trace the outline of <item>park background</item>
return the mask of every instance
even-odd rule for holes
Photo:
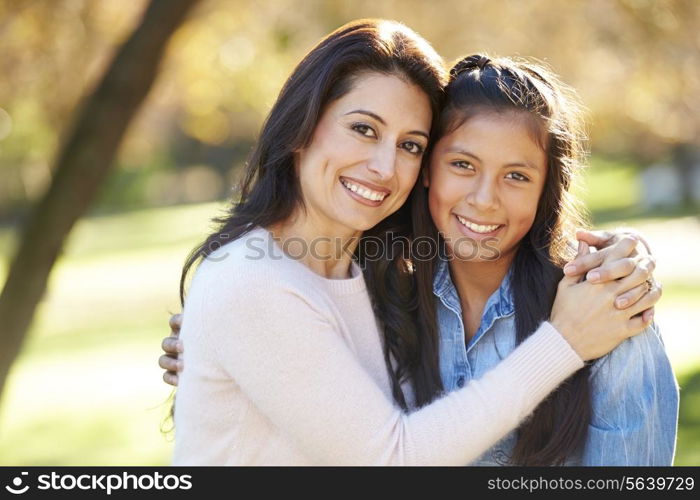
[[[47,228],[64,227],[67,238],[36,309],[29,328],[8,328],[19,307],[1,307],[26,292],[21,285],[6,286],[0,305],[0,360],[4,382],[0,407],[0,465],[65,465],[168,464],[173,434],[167,432],[170,389],[162,382],[157,360],[170,313],[179,312],[178,281],[185,256],[210,228],[210,219],[222,210],[264,118],[287,74],[320,37],[351,19],[378,16],[402,21],[430,40],[449,63],[468,53],[533,56],[549,64],[580,93],[589,111],[592,156],[580,190],[598,227],[634,226],[647,236],[659,263],[655,274],[665,287],[656,315],[681,387],[681,410],[676,465],[700,465],[700,269],[700,99],[700,2],[663,0],[519,1],[469,0],[440,1],[406,0],[259,0],[0,0],[0,284],[5,282],[30,221],[42,220]],[[136,75],[159,72],[142,105],[129,96],[115,107],[103,102],[131,85],[149,88],[140,78],[121,78],[117,66],[130,64]],[[162,57],[148,59],[150,36],[166,40]],[[45,204],[50,188],[64,192],[63,208]],[[114,60],[125,41],[143,44],[143,61],[135,49]],[[27,249],[53,245],[57,236],[47,231]],[[76,181],[60,184],[57,172],[73,168]],[[117,148],[113,160],[100,137],[111,134]],[[23,277],[39,274],[42,267],[31,265]],[[104,173],[104,179],[96,182],[91,171]],[[128,125],[123,137],[112,129]],[[45,209],[31,219],[36,206]],[[134,114],[131,121],[118,113]]]

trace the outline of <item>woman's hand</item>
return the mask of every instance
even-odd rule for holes
[[[640,314],[654,305],[660,299],[661,291],[659,287],[651,287],[634,303],[623,309],[615,307],[616,301],[621,294],[635,290],[641,286],[645,286],[650,274],[648,266],[633,266],[618,264],[611,266],[621,253],[629,255],[636,245],[636,238],[624,237],[616,244],[617,250],[608,252],[601,262],[601,269],[608,266],[610,280],[598,280],[594,283],[590,280],[580,281],[578,275],[566,276],[560,282],[550,318],[550,321],[585,362],[605,355],[626,339],[641,332],[651,323],[653,316]],[[580,242],[576,261],[585,260],[590,256],[588,246],[585,242]]]
[[[593,231],[579,230],[576,234],[577,239],[597,249],[597,252],[580,254],[564,268],[565,275],[573,277],[581,277],[585,274],[588,281],[592,283],[602,283],[622,278],[636,272],[648,275],[648,279],[635,287],[628,290],[623,290],[617,297],[614,304],[618,309],[624,309],[632,306],[653,288],[658,288],[660,298],[661,285],[654,280],[653,274],[656,264],[654,257],[649,253],[649,248],[643,237],[638,233],[632,230],[604,231]],[[654,309],[653,305],[642,312],[644,321],[649,322],[653,318]]]
[[[182,318],[182,314],[176,314],[171,316],[169,323],[171,330],[171,335],[163,339],[161,346],[165,354],[160,356],[159,361],[159,365],[162,369],[166,370],[163,375],[163,379],[168,385],[178,386],[178,372],[182,371],[184,365],[182,359],[178,359],[178,355],[183,352],[183,345],[178,336],[181,328]]]

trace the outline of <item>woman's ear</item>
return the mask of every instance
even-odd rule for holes
[[[421,170],[421,180],[424,187],[429,188],[430,182],[429,168],[426,167]]]

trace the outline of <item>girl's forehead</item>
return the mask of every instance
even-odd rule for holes
[[[521,131],[525,132],[533,142],[543,151],[547,152],[548,132],[545,119],[538,114],[523,110],[515,109],[493,109],[480,107],[475,109],[449,112],[451,116],[447,117],[446,124],[442,129],[441,135],[435,138],[436,143],[446,139],[454,140],[458,138],[468,139],[476,131],[485,124],[489,124],[489,128],[494,127],[508,130],[512,132]]]

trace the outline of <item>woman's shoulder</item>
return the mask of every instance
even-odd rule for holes
[[[195,273],[188,295],[198,290],[202,291],[206,290],[208,295],[215,291],[219,295],[253,295],[263,290],[271,294],[277,292],[285,294],[290,293],[305,295],[314,295],[319,288],[311,272],[302,264],[285,255],[267,230],[258,227],[219,247],[203,258]]]
[[[283,256],[267,231],[258,227],[234,239],[219,246],[203,258],[195,274],[195,278],[199,276],[206,277],[207,281],[227,281],[234,278],[239,284],[253,284],[260,280],[268,281],[273,278],[278,282],[283,282],[290,272]]]
[[[271,239],[270,233],[263,229],[255,229],[221,246],[202,259],[188,288],[185,307],[186,311],[198,310],[207,317],[223,317],[235,310],[239,314],[242,309],[265,311],[269,308],[299,311],[303,307],[307,307],[326,317],[332,309],[332,299],[312,278],[313,274],[302,264],[280,254],[281,250]]]

